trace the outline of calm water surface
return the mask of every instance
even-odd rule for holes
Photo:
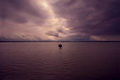
[[[0,43],[0,80],[120,80],[120,42],[66,42],[62,43],[64,48],[60,49],[57,47],[58,43],[56,42],[13,42],[15,43],[10,42],[8,43]]]

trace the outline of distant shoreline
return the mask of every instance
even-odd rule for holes
[[[0,43],[5,42],[120,42],[120,41],[0,41]]]

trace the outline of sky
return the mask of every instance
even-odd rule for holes
[[[120,41],[120,0],[0,0],[0,41]]]

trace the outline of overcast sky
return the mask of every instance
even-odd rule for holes
[[[39,41],[50,40],[55,41],[60,40],[60,41],[64,40],[69,41],[120,41],[120,0],[0,0],[0,41],[25,41],[23,40],[32,41]]]

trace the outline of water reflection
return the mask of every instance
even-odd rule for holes
[[[117,79],[120,77],[118,76],[119,70],[118,64],[119,62],[118,53],[120,52],[119,47],[120,47],[120,43],[113,43],[115,44],[109,43],[84,43],[62,43],[64,44],[64,48],[60,49],[57,47],[55,46],[59,44],[57,43],[7,43],[3,44],[4,43],[0,44],[0,80],[106,80]],[[70,47],[71,45],[72,47],[72,48]]]

